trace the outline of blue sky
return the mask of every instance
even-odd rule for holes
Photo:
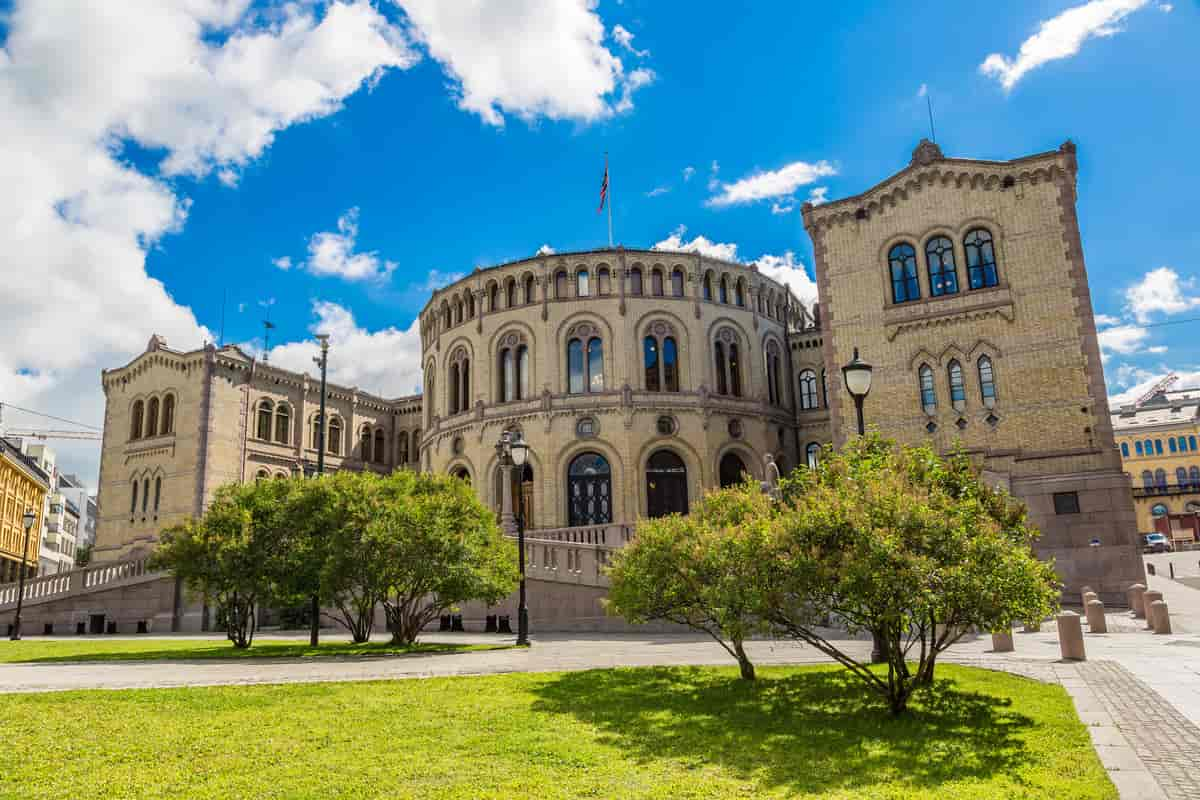
[[[588,0],[338,0],[287,5],[233,0],[132,0],[104,11],[47,0],[0,0],[0,109],[15,131],[0,161],[14,191],[0,205],[0,265],[16,284],[0,307],[22,332],[0,346],[0,401],[97,424],[103,415],[98,369],[126,362],[155,331],[183,350],[219,334],[224,300],[225,340],[260,347],[264,315],[274,321],[272,360],[303,369],[310,365],[308,338],[317,328],[334,333],[334,377],[390,396],[412,392],[420,381],[413,319],[432,287],[472,268],[530,255],[544,244],[562,251],[606,244],[605,219],[595,211],[604,155],[610,153],[616,239],[632,248],[671,243],[765,264],[803,293],[810,290],[811,248],[798,213],[804,199],[855,194],[902,167],[929,127],[924,92],[932,99],[938,141],[947,155],[1004,159],[1055,148],[1069,136],[1079,145],[1081,225],[1111,392],[1119,396],[1172,369],[1200,382],[1197,324],[1155,325],[1200,316],[1200,231],[1192,205],[1200,158],[1197,152],[1200,10],[1195,0],[927,4],[916,14],[909,4],[726,3]],[[94,479],[96,447],[63,444],[63,461]],[[39,424],[9,412],[10,424]]]

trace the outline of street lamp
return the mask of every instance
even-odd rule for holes
[[[859,436],[865,435],[864,413],[863,408],[865,399],[870,390],[872,381],[872,366],[860,359],[858,347],[854,347],[852,360],[842,368],[843,376],[845,385],[855,402],[857,416],[857,429]],[[884,662],[883,653],[883,644],[877,634],[873,634],[873,643],[871,655],[871,663],[880,663]]]
[[[21,622],[26,566],[25,561],[27,560],[30,534],[37,518],[33,508],[29,506],[23,515],[24,535],[24,541],[21,560],[19,564],[19,585],[17,599],[17,604],[12,632],[10,638],[13,642],[21,639]]]
[[[320,386],[319,409],[317,424],[317,473],[320,477],[324,472],[324,456],[327,443],[326,438],[326,388],[327,362],[329,346],[329,334],[316,334],[320,349],[320,357],[314,357],[314,361],[320,368]],[[319,627],[320,605],[318,594],[313,594],[310,599],[310,647],[319,647]]]
[[[512,513],[512,471],[515,466],[522,473],[527,460],[529,447],[523,440],[519,434],[505,431],[501,436],[496,447],[504,473],[502,493],[502,521],[506,523],[515,517]],[[518,634],[516,642],[517,646],[529,646],[525,564],[525,520],[522,511],[518,511],[515,516],[517,535],[519,570],[519,579]]]

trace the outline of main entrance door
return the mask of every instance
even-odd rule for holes
[[[595,453],[585,453],[576,457],[571,463],[568,470],[568,525],[573,526],[580,526],[606,524],[612,522],[612,505],[611,470],[607,461],[602,455]]]
[[[646,479],[647,513],[650,518],[660,517],[675,513],[686,514],[688,510],[687,476],[686,467],[681,458],[671,451],[661,450],[652,454],[647,464]]]

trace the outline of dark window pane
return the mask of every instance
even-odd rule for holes
[[[571,339],[568,345],[568,361],[569,383],[568,392],[573,393],[582,393],[584,389],[584,349],[583,342],[578,339]]]
[[[659,373],[659,358],[657,341],[652,335],[644,338],[644,364],[645,386],[646,390],[656,392],[660,390]]]

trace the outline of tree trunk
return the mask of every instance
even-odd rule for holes
[[[319,645],[320,603],[318,594],[313,594],[310,599],[310,647],[317,648]]]
[[[741,638],[735,638],[732,642],[739,666],[742,679],[752,681],[756,679],[755,667],[746,654],[743,646],[743,642]]]

